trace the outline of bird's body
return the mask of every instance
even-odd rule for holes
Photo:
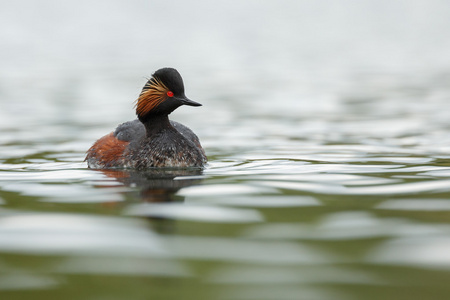
[[[138,119],[121,124],[114,131],[96,141],[92,147],[88,150],[86,158],[89,167],[98,169],[111,168],[122,168],[145,169],[157,167],[203,167],[207,160],[198,138],[189,128],[177,122],[170,121],[168,116],[173,110],[182,105],[200,106],[200,104],[188,99],[184,94],[184,86],[180,75],[175,69],[165,68],[157,71],[147,83],[137,101],[136,108]]]

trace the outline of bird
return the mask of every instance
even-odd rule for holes
[[[144,86],[135,104],[137,119],[120,124],[114,131],[100,138],[89,148],[85,160],[91,169],[110,169],[119,168],[143,170],[153,168],[203,168],[207,162],[207,157],[196,134],[183,124],[168,119],[169,114],[182,105],[198,107],[202,105],[186,97],[183,80],[179,72],[173,68],[166,67],[156,70]]]

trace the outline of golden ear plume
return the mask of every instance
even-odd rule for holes
[[[150,112],[161,103],[168,98],[167,93],[169,90],[165,84],[161,80],[156,77],[152,77],[146,84],[143,89],[139,97],[136,101],[136,112],[138,116],[144,116]]]

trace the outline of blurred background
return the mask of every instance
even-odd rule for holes
[[[450,133],[450,2],[444,0],[412,1],[363,0],[313,1],[302,0],[192,1],[104,1],[8,0],[0,2],[0,295],[1,299],[150,299],[420,299],[447,299],[450,289]],[[143,174],[130,171],[101,172],[87,169],[83,154],[97,138],[113,130],[118,124],[135,118],[133,103],[150,74],[162,67],[176,67],[183,77],[188,97],[203,104],[201,108],[181,107],[170,116],[188,126],[198,134],[210,160],[204,172],[152,172]]]

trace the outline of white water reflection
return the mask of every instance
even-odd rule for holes
[[[313,197],[307,196],[283,196],[283,197],[267,195],[258,195],[258,197],[241,195],[231,198],[227,196],[218,196],[213,198],[205,196],[203,197],[197,197],[194,199],[187,198],[186,201],[195,203],[220,205],[224,206],[243,207],[254,207],[258,208],[271,207],[275,208],[294,207],[311,207],[320,206],[323,204]]]
[[[4,274],[0,275],[0,291],[30,290],[33,291],[33,290],[50,289],[55,288],[62,283],[58,280],[50,276],[31,274],[15,274],[10,271],[14,270],[7,270],[11,272],[10,274]]]
[[[311,192],[321,194],[348,195],[397,195],[404,195],[421,193],[440,192],[446,192],[450,190],[450,180],[444,180],[424,181],[409,183],[403,183],[388,185],[378,185],[359,187],[347,187],[337,183],[331,184],[327,184],[311,182],[300,182],[278,181],[269,181],[261,180],[256,183],[266,186],[289,190]]]
[[[52,272],[57,274],[100,275],[133,276],[147,276],[170,277],[188,277],[194,275],[190,269],[183,264],[175,261],[159,257],[152,259],[132,256],[125,259],[122,255],[110,256],[103,255],[95,256],[72,257],[65,259],[51,268]]]
[[[332,262],[339,261],[339,256],[332,255],[324,251],[320,251],[309,246],[297,243],[282,241],[272,241],[270,242],[247,239],[226,238],[214,237],[198,237],[176,236],[165,239],[166,244],[178,258],[191,259],[203,261],[218,261],[238,263],[260,264],[267,265],[298,265],[327,264]]]
[[[105,254],[116,254],[134,256],[163,256],[167,254],[159,237],[146,228],[145,223],[135,220],[126,220],[115,218],[69,214],[31,213],[22,213],[11,211],[1,211],[2,215],[0,219],[0,251],[4,252],[36,254]]]
[[[45,183],[45,178],[43,183],[38,183],[38,180],[33,180],[37,183],[28,182],[17,182],[9,181],[0,185],[4,191],[14,192],[18,192],[25,196],[30,196],[43,198],[39,201],[47,202],[62,203],[85,203],[108,202],[115,202],[124,200],[120,192],[125,191],[123,187],[114,182],[111,189],[104,191],[96,189],[92,187],[87,187],[81,184],[77,184],[75,183],[69,186],[58,183],[53,184]],[[53,178],[53,182],[58,181]],[[108,187],[112,185],[104,185]]]
[[[288,242],[268,242],[228,238],[206,237],[170,236],[160,236],[154,233],[141,221],[107,217],[103,218],[79,215],[59,214],[17,214],[13,212],[4,212],[0,222],[0,252],[13,253],[49,255],[72,255],[93,256],[91,255],[161,258],[180,258],[185,259],[230,261],[269,264],[315,264],[329,262],[332,257],[329,253],[323,253],[307,246]],[[82,272],[91,272],[83,264],[89,265],[87,260],[80,265]],[[239,219],[233,219],[234,222],[243,222]],[[100,265],[97,272],[103,272]],[[247,215],[245,221],[249,221]],[[237,210],[243,212],[248,210]]]
[[[390,240],[375,248],[367,255],[367,261],[375,263],[398,265],[405,265],[448,270],[450,269],[450,240],[449,235],[443,236],[435,236],[432,235],[419,238],[413,238],[407,237]]]
[[[210,280],[215,284],[258,285],[262,286],[266,285],[307,284],[329,283],[340,284],[356,284],[377,285],[386,284],[386,281],[373,275],[368,272],[337,266],[320,266],[316,267],[304,266],[301,269],[293,268],[258,266],[245,267],[237,266],[221,268],[213,274]]]
[[[246,223],[261,222],[265,219],[258,211],[250,209],[225,208],[221,207],[204,206],[196,205],[190,205],[171,203],[167,204],[143,203],[139,204],[129,205],[124,212],[126,215],[137,216],[157,217],[174,219],[179,220],[185,220],[198,222],[221,223]]]
[[[386,210],[398,210],[403,211],[401,210],[410,211],[439,211],[443,212],[446,211],[450,211],[450,199],[435,199],[431,198],[429,199],[402,199],[388,200],[383,202],[376,206],[377,209]]]
[[[189,187],[182,189],[178,194],[186,197],[193,196],[209,196],[207,197],[215,196],[230,195],[228,196],[247,194],[257,194],[261,192],[260,188],[247,185],[235,184],[215,184],[217,185],[211,184],[213,185],[206,185]],[[269,190],[268,188],[264,190]]]
[[[364,212],[344,212],[340,213],[330,214],[315,223],[310,224],[294,223],[283,223],[279,224],[275,223],[255,227],[251,227],[242,234],[247,237],[274,240],[300,240],[304,239],[311,240],[352,240],[393,237],[418,237],[419,239],[431,235],[444,237],[450,234],[450,225],[442,225],[438,226],[427,224],[414,223],[400,218],[388,218],[380,219],[371,214]]]

